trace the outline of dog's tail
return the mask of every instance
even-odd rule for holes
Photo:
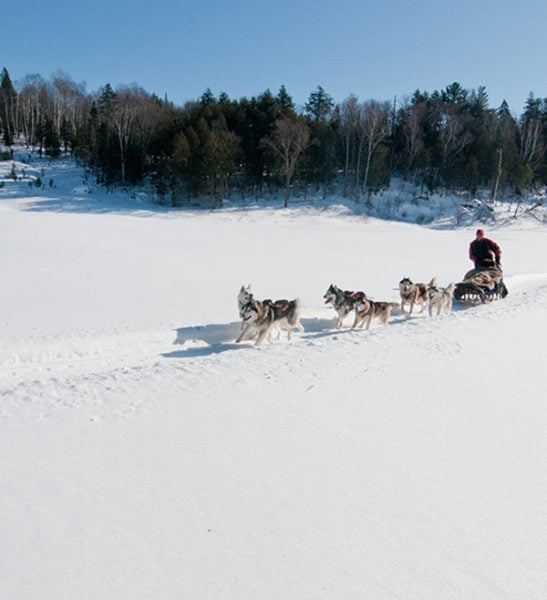
[[[455,285],[457,285],[453,282],[446,287],[445,292],[446,292],[451,295],[452,295],[455,289]]]
[[[401,307],[400,303],[396,302],[391,302],[389,303],[388,304],[390,309],[400,309]]]

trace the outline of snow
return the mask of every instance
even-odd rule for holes
[[[167,211],[138,196],[94,187],[70,161],[21,161],[15,167],[28,178],[37,173],[46,185],[37,188],[31,179],[10,180],[11,162],[0,164],[0,338],[0,597],[13,600],[77,598],[248,599],[506,599],[547,597],[547,456],[544,343],[547,320],[546,228],[535,219],[427,227],[366,217],[343,207],[297,205],[286,210],[234,205],[219,211]],[[469,266],[467,247],[478,224],[501,244],[508,298],[431,319],[424,313],[408,318],[396,310],[387,328],[375,322],[369,331],[333,330],[335,312],[322,301],[330,282],[348,289],[362,289],[377,299],[398,301],[397,283],[404,275],[423,282],[436,275],[443,286],[460,279]],[[305,333],[260,346],[233,343],[239,332],[236,298],[240,285],[250,283],[257,298],[302,298]]]

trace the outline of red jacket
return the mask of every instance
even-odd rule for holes
[[[477,266],[486,265],[493,265],[494,263],[498,263],[501,257],[501,249],[499,245],[489,238],[484,237],[482,238],[473,240],[470,245],[469,250],[469,257]]]

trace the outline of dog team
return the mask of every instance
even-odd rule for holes
[[[354,312],[354,320],[351,329],[369,329],[373,320],[377,319],[387,327],[392,309],[399,308],[410,317],[415,308],[419,307],[421,313],[427,306],[430,317],[451,311],[455,283],[451,284],[445,288],[439,287],[436,276],[427,284],[414,282],[406,276],[399,283],[401,302],[376,301],[370,298],[362,291],[352,291],[342,290],[332,283],[323,296],[326,304],[331,304],[337,314],[336,329],[341,329],[345,319],[350,313]],[[280,335],[280,330],[284,328],[290,341],[293,328],[297,328],[300,332],[304,331],[300,318],[301,302],[299,298],[292,300],[273,300],[267,299],[260,301],[254,298],[249,286],[242,285],[237,297],[239,315],[242,321],[241,331],[236,342],[255,339],[255,344],[260,344],[267,338],[271,341]]]

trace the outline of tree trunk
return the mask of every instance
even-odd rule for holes
[[[497,151],[499,156],[498,164],[498,168],[497,175],[492,195],[492,203],[495,204],[500,180],[502,172],[502,167],[503,149],[498,147]]]

